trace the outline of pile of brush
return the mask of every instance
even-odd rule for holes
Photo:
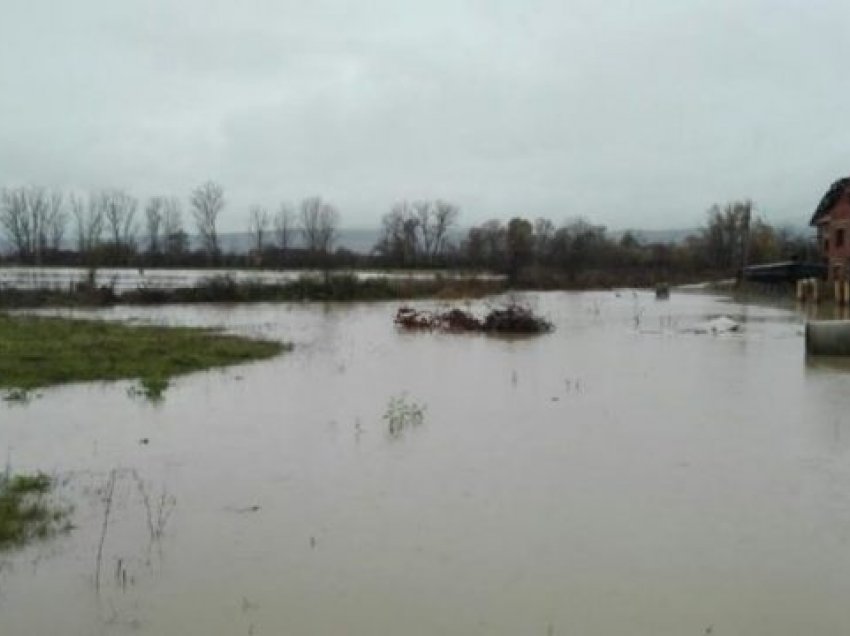
[[[482,321],[471,313],[455,308],[444,311],[422,311],[406,306],[399,307],[394,323],[405,329],[456,332],[477,332],[527,334],[543,333],[552,330],[553,326],[550,322],[534,314],[530,308],[515,303],[511,303],[501,308],[491,310]]]

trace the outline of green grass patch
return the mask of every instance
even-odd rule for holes
[[[39,473],[34,475],[16,475],[0,474],[0,550],[21,545],[33,539],[46,538],[59,531],[70,528],[67,518],[69,510],[57,506],[48,501],[47,497],[53,486],[53,480],[45,474]]]
[[[140,378],[144,394],[160,396],[167,386],[169,377],[205,369],[272,357],[290,348],[279,342],[253,339],[223,334],[211,330],[179,327],[133,326],[113,322],[18,316],[0,314],[0,388],[26,391],[34,388],[73,382]]]

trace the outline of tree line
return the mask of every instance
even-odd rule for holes
[[[647,284],[664,280],[684,280],[695,277],[736,275],[744,265],[789,260],[818,260],[818,253],[811,242],[791,229],[774,227],[754,214],[754,204],[747,200],[712,206],[707,212],[705,224],[682,241],[647,243],[634,232],[627,231],[614,238],[603,227],[580,217],[557,226],[549,219],[541,217],[532,219],[516,216],[505,222],[493,219],[472,227],[452,241],[449,233],[455,226],[459,213],[457,207],[441,202],[398,203],[382,218],[382,233],[373,253],[374,262],[386,266],[414,267],[436,265],[484,269],[505,274],[510,280],[525,286],[592,286],[600,284]]]
[[[225,206],[224,188],[216,182],[207,181],[191,191],[188,202],[197,244],[193,246],[184,225],[181,200],[174,196],[153,196],[142,203],[124,190],[110,189],[82,195],[33,186],[0,189],[0,229],[13,250],[14,262],[37,265],[68,264],[134,266],[244,265],[244,256],[224,253],[221,247],[218,227],[219,217]],[[250,229],[256,240],[253,257],[258,260],[269,248],[285,254],[296,247],[296,238],[302,239],[298,248],[302,257],[315,263],[331,254],[337,236],[340,218],[338,210],[318,196],[304,198],[295,208],[283,202],[273,214],[262,206],[252,206],[249,211]]]
[[[81,195],[31,186],[0,189],[0,230],[15,252],[8,260],[26,265],[153,266],[375,267],[405,268],[440,267],[483,269],[503,273],[514,282],[529,284],[593,284],[589,279],[603,271],[623,277],[636,272],[655,279],[675,279],[697,274],[731,275],[744,264],[816,257],[808,241],[788,229],[774,227],[753,214],[754,207],[751,201],[734,201],[708,209],[704,226],[683,241],[648,243],[630,231],[613,238],[604,227],[579,217],[557,226],[549,219],[516,216],[505,222],[496,218],[460,231],[460,207],[443,199],[399,201],[381,218],[379,238],[369,254],[356,254],[337,246],[341,216],[337,208],[319,196],[306,197],[296,205],[281,202],[274,211],[259,204],[248,208],[246,226],[252,238],[252,250],[239,254],[222,251],[217,222],[226,204],[223,186],[210,180],[192,189],[187,202],[195,237],[192,243],[184,226],[182,200],[173,196],[153,196],[142,202],[123,190],[104,190]]]

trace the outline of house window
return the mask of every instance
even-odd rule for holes
[[[835,235],[835,247],[838,248],[842,247],[844,244],[844,239],[845,231],[842,227],[842,229],[837,229]]]

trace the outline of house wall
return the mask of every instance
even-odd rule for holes
[[[826,223],[819,227],[819,235],[821,239],[821,244],[829,265],[829,279],[834,280],[850,280],[850,190],[847,190],[830,211]],[[840,234],[843,230],[843,242]]]

